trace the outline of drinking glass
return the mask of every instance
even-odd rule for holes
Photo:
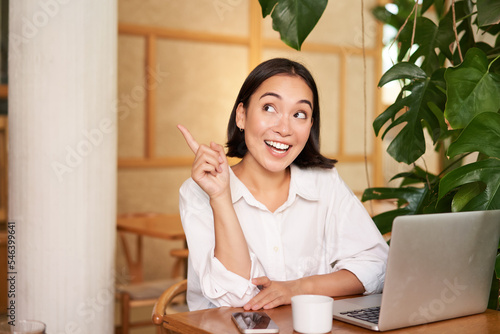
[[[8,321],[0,322],[0,334],[45,334],[46,325],[42,322],[34,320],[19,320],[15,322],[15,326],[10,325]]]

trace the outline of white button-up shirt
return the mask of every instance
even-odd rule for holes
[[[287,281],[313,275],[327,274],[343,269],[353,272],[364,286],[366,294],[381,292],[384,281],[388,247],[362,204],[340,178],[335,168],[331,169],[312,168],[302,169],[292,164],[290,188],[287,201],[274,212],[270,212],[264,205],[256,200],[245,186],[230,169],[230,184],[233,204],[248,245],[252,263],[251,278],[265,276],[274,281]],[[242,306],[258,293],[259,289],[248,280],[226,269],[214,255],[215,244],[213,215],[208,196],[192,179],[188,179],[180,188],[180,213],[189,248],[187,301],[190,310],[195,310],[221,306]]]

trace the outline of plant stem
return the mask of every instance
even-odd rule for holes
[[[414,40],[416,31],[417,18],[418,10],[418,1],[416,1],[415,4],[414,8],[412,12],[415,11],[414,22],[412,32],[411,42],[409,51],[408,56],[408,61],[410,60],[411,54],[411,48],[412,48],[414,44]]]
[[[489,72],[491,67],[493,63],[499,59],[500,59],[500,55],[498,56],[497,56],[489,63],[488,68],[488,72]]]
[[[426,162],[423,156],[421,158],[423,162],[425,169],[425,176],[428,189],[431,190],[431,186],[430,181],[428,176],[429,172]],[[415,166],[416,166],[415,162],[414,165]]]
[[[462,54],[458,37],[457,29],[456,24],[455,4],[455,0],[452,0],[452,6],[453,28],[455,36],[457,48],[459,53],[459,56],[462,64],[463,61],[463,57]]]
[[[362,42],[363,64],[363,79],[364,83],[363,88],[364,102],[363,100],[364,106],[364,158],[365,172],[367,183],[368,188],[371,188],[370,181],[370,177],[368,169],[367,144],[367,131],[368,133],[367,124],[367,86],[366,77],[367,73],[366,60],[365,34],[364,13],[364,0],[361,0],[361,15],[362,37]],[[373,211],[373,206],[370,201],[370,207],[372,213]]]

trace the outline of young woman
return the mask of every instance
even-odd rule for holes
[[[234,105],[228,125],[227,156],[242,158],[238,164],[229,166],[223,147],[219,144],[199,145],[186,128],[178,126],[195,156],[191,176],[180,188],[180,212],[189,248],[187,301],[190,310],[222,306],[242,306],[247,310],[267,309],[291,303],[291,297],[298,294],[317,294],[333,296],[381,292],[383,285],[388,247],[361,203],[342,181],[334,167],[335,161],[322,156],[319,151],[320,114],[317,88],[312,76],[303,65],[287,59],[277,58],[265,62],[256,67],[245,80]]]

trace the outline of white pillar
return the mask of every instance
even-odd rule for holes
[[[114,305],[114,259],[116,203],[116,87],[117,5],[115,0],[10,0],[9,53],[9,220],[10,232],[15,233],[15,268],[9,268],[15,286],[14,297],[9,300],[14,306],[15,320],[36,319],[47,323],[47,333],[113,333]]]

